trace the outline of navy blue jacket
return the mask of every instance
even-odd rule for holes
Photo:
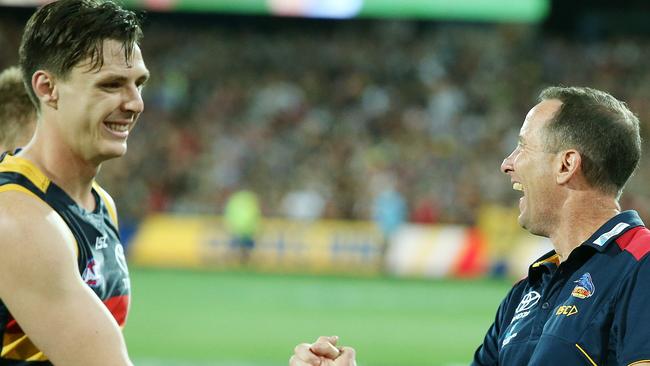
[[[558,265],[558,257],[554,250],[546,254],[530,266],[527,278],[515,284],[499,307],[495,321],[489,329],[482,344],[475,353],[472,365],[504,365],[508,366],[527,365],[628,365],[642,361],[650,361],[650,236],[650,230],[646,229],[635,211],[625,211],[611,219],[581,245],[572,251],[567,260]]]

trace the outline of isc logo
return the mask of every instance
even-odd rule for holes
[[[108,245],[107,241],[108,237],[106,236],[96,237],[95,248],[96,250],[100,250],[108,247]]]
[[[567,305],[565,306],[560,306],[556,312],[556,316],[564,315],[567,316],[567,317],[578,313],[578,309],[575,305],[571,306]]]

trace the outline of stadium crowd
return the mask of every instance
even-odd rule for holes
[[[479,207],[489,203],[511,206],[518,196],[498,167],[517,142],[516,132],[527,109],[542,87],[556,84],[589,86],[605,90],[628,103],[642,121],[642,135],[648,140],[650,72],[643,61],[650,56],[649,40],[628,38],[579,41],[543,33],[538,27],[522,25],[439,24],[398,21],[320,21],[150,15],[145,29],[146,45],[143,49],[152,77],[145,90],[145,112],[130,139],[127,157],[104,164],[99,180],[117,199],[123,220],[137,220],[155,211],[222,213],[228,196],[243,187],[257,193],[264,215],[312,218],[370,219],[376,200],[388,191],[405,203],[410,221],[474,224]],[[629,183],[622,207],[637,209],[646,220],[650,219],[647,151],[640,164],[645,165]],[[0,69],[16,63],[22,22],[3,19],[0,25]]]

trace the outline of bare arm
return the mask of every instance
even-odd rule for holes
[[[131,365],[122,334],[115,320],[91,289],[82,282],[77,266],[74,239],[63,220],[47,205],[22,192],[5,192],[0,195],[0,276],[0,297],[23,330],[37,347],[56,365]]]

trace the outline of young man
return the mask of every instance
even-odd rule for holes
[[[36,122],[36,113],[35,108],[28,95],[22,79],[22,74],[18,67],[9,67],[0,73],[0,153],[6,151],[11,150],[26,145],[32,137]]]
[[[528,114],[520,131],[519,145],[502,163],[501,170],[510,177],[514,190],[521,191],[519,224],[533,234],[550,238],[555,248],[530,266],[528,277],[515,285],[500,305],[495,320],[475,354],[472,365],[650,365],[650,313],[646,310],[650,299],[648,284],[650,276],[650,234],[634,211],[621,211],[618,200],[626,182],[637,166],[641,153],[641,143],[638,119],[624,104],[606,93],[588,88],[554,88],[543,90],[539,102]],[[296,366],[323,364],[341,366],[354,365],[354,359],[335,348],[335,339],[321,337],[314,345],[304,344],[298,346],[290,364]]]
[[[131,365],[120,329],[124,324],[129,306],[130,289],[128,272],[117,230],[117,218],[112,200],[93,180],[103,161],[121,156],[126,152],[127,138],[143,108],[141,90],[148,76],[138,43],[142,35],[136,16],[111,2],[92,0],[60,0],[40,8],[27,22],[20,48],[20,66],[28,92],[38,111],[38,121],[34,136],[26,147],[14,155],[4,154],[0,163],[0,280],[0,365]]]

